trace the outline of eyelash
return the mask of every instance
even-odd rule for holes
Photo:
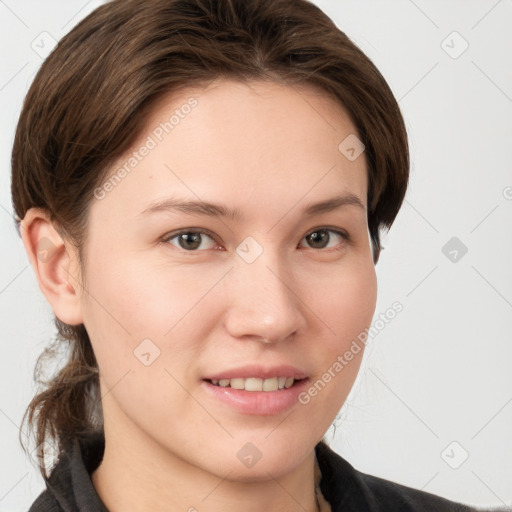
[[[183,234],[197,234],[206,235],[212,239],[217,244],[216,237],[210,230],[203,229],[187,228],[189,229],[184,229],[165,235],[161,240],[162,242],[167,243]],[[325,231],[339,235],[343,239],[345,243],[351,243],[351,238],[349,234],[343,231],[327,226],[323,226],[310,231],[301,238],[302,242],[307,236],[317,232]],[[184,253],[197,253],[204,252],[205,249],[201,250],[197,249],[191,250],[187,250],[177,246],[173,246],[181,252]],[[335,247],[315,249],[310,247],[309,249],[326,252],[332,250],[339,250],[339,247]]]

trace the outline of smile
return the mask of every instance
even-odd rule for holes
[[[249,391],[274,391],[291,388],[296,381],[293,377],[273,377],[264,379],[255,377],[248,377],[250,378],[210,379],[211,384],[222,387],[228,387],[235,389]]]

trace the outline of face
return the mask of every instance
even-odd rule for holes
[[[112,167],[109,179],[92,199],[87,237],[84,289],[80,298],[84,323],[98,361],[107,438],[130,439],[158,448],[163,457],[178,458],[223,478],[231,470],[231,479],[248,480],[284,475],[302,462],[328,429],[345,400],[359,369],[363,350],[353,351],[350,361],[344,356],[358,335],[371,323],[376,301],[376,280],[366,219],[367,174],[365,156],[349,159],[338,148],[343,139],[357,133],[342,105],[310,86],[290,87],[274,83],[219,80],[202,89],[189,89],[162,100],[152,113],[144,131],[131,150]],[[336,207],[311,209],[314,204],[342,197]],[[192,200],[196,206],[175,206]]]

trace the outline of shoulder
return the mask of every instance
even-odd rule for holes
[[[95,490],[91,478],[91,474],[101,461],[104,450],[104,438],[102,433],[95,433],[82,438],[76,438],[61,452],[57,463],[52,470],[50,476],[45,482],[47,488],[36,498],[28,512],[63,512],[85,510],[97,512],[108,512]]]
[[[28,512],[62,512],[63,510],[58,503],[53,495],[46,489],[40,493],[40,494],[33,503],[30,508]]]
[[[333,511],[382,512],[386,511],[401,512],[483,512],[483,510],[465,504],[454,502],[438,496],[361,472],[357,470],[331,448],[322,440],[315,448],[317,458],[322,475],[321,490],[325,497],[331,505]],[[500,509],[505,511],[510,509]]]

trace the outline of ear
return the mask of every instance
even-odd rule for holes
[[[67,244],[50,221],[48,213],[44,210],[39,208],[31,208],[27,212],[20,225],[20,233],[26,251],[42,292],[48,301],[58,319],[69,325],[77,325],[83,323],[82,310],[80,298],[82,294],[81,279],[76,251],[68,241]]]

